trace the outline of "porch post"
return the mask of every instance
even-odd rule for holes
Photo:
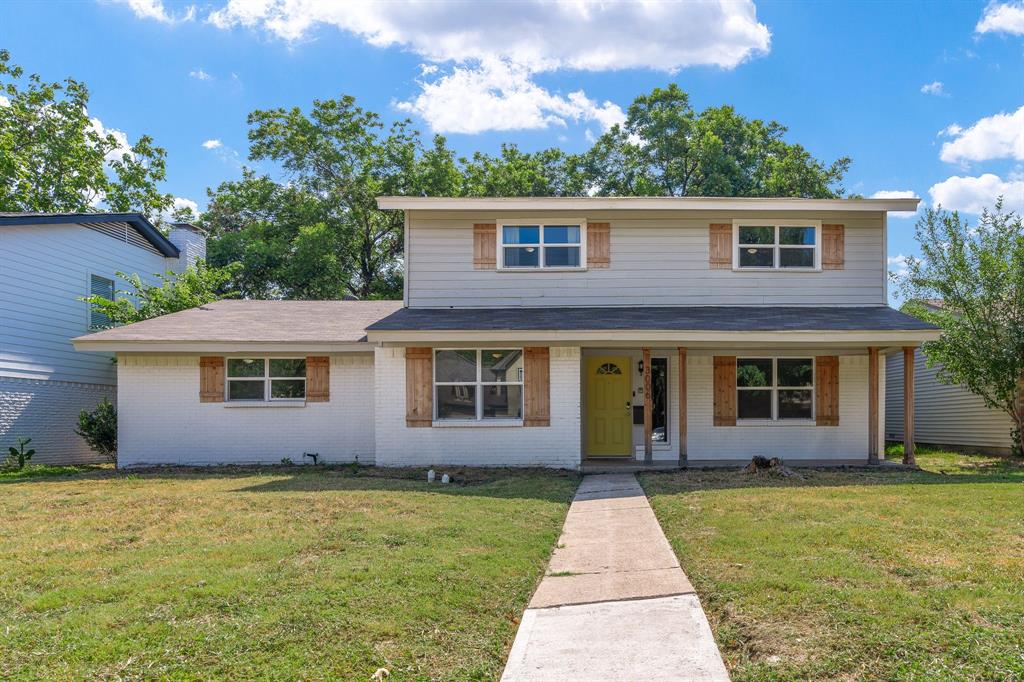
[[[904,378],[904,444],[903,465],[915,465],[914,446],[914,363],[915,347],[907,346],[903,348]]]
[[[651,463],[653,454],[652,445],[653,415],[652,384],[651,361],[651,349],[647,347],[642,348],[643,362],[644,419],[644,445],[645,463]]]
[[[878,435],[879,419],[879,347],[868,347],[869,356],[868,407],[868,460],[869,464],[877,464],[879,460]]]
[[[678,401],[679,439],[679,458],[681,463],[685,463],[687,459],[687,349],[683,347],[678,347],[679,375],[679,397]]]

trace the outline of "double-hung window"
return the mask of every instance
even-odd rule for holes
[[[737,419],[770,420],[810,420],[814,418],[814,362],[812,358],[738,358],[736,371],[737,391]]]
[[[226,364],[226,380],[227,386],[226,397],[228,401],[275,401],[304,400],[306,393],[306,362],[304,358],[228,358]]]
[[[435,418],[440,421],[449,420],[484,420],[521,419],[523,414],[523,351],[519,349],[457,349],[459,350],[435,350],[434,363]]]
[[[499,268],[506,269],[579,269],[585,267],[583,252],[584,225],[580,223],[564,224],[547,224],[539,223],[509,224],[499,225],[499,241],[498,246]]]
[[[798,222],[771,224],[736,221],[734,225],[734,267],[738,269],[769,270],[820,270],[820,223],[815,222],[803,223]]]

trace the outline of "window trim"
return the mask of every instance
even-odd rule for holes
[[[744,424],[791,424],[806,425],[816,423],[816,356],[736,356],[735,384],[734,389],[736,393],[736,422]],[[802,390],[809,391],[811,395],[811,416],[806,418],[779,418],[778,413],[778,393],[783,390]],[[753,360],[770,360],[772,364],[772,386],[760,387],[739,387],[739,376],[738,367],[741,361],[750,361]],[[739,392],[753,390],[768,390],[771,394],[771,418],[742,418],[739,414]],[[778,360],[809,360],[811,364],[811,382],[809,386],[779,386]]]
[[[822,222],[818,220],[759,220],[755,218],[733,220],[732,241],[732,268],[734,272],[806,273],[822,271]],[[772,227],[775,232],[773,244],[759,245],[763,248],[773,248],[774,266],[741,266],[739,256],[739,231],[740,227]],[[780,263],[780,251],[787,248],[812,248],[807,245],[783,245],[779,243],[780,231],[781,227],[811,227],[815,228],[814,261],[814,267],[781,267]]]
[[[306,356],[226,356],[224,366],[224,402],[236,404],[261,404],[266,403],[305,404],[308,385],[307,376],[291,377],[271,376],[269,366],[270,360],[299,360],[306,361]],[[263,399],[231,399],[230,394],[230,381],[259,381],[264,383]],[[229,375],[230,360],[262,360],[264,365],[262,377],[233,377]],[[301,380],[303,384],[303,396],[299,398],[274,398],[271,394],[271,388],[273,380]]]
[[[514,220],[496,220],[496,270],[506,272],[549,272],[568,271],[572,272],[583,271],[587,270],[587,220],[572,218],[557,219],[523,218],[518,218]],[[504,227],[533,226],[539,226],[540,232],[540,242],[538,246],[541,250],[539,267],[527,267],[505,266],[504,261]],[[555,244],[547,245],[544,241],[544,230],[545,226],[578,226],[580,230],[580,239],[578,245],[580,252],[580,266],[545,266],[545,247],[550,246],[574,247],[578,244]],[[507,245],[513,247],[517,245]]]
[[[103,274],[91,272],[88,275],[87,285],[88,296],[96,295],[93,291],[92,286],[94,278],[103,279],[110,282],[111,295],[110,300],[116,300],[116,280]],[[114,326],[113,321],[108,318],[108,325],[102,326],[93,324],[93,316],[95,308],[93,304],[89,303],[86,307],[86,327],[89,332],[94,332],[109,328]]]
[[[487,424],[514,425],[522,423],[525,409],[525,350],[521,347],[509,346],[486,348],[478,347],[474,348],[438,347],[433,348],[432,363],[432,423],[437,424]],[[486,351],[519,351],[523,360],[523,377],[518,381],[495,382],[482,380],[482,353]],[[476,393],[474,418],[439,418],[438,413],[437,386],[473,386]],[[474,382],[463,381],[441,382],[437,381],[437,354],[444,351],[476,351],[476,378]],[[514,385],[520,387],[520,417],[483,417],[483,389],[488,386],[509,386]]]

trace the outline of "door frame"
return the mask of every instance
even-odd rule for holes
[[[633,378],[631,374],[633,359],[630,354],[617,354],[613,351],[605,351],[598,354],[582,356],[581,370],[583,377],[582,387],[584,412],[582,422],[582,439],[584,446],[584,458],[607,459],[634,459],[634,453],[632,408],[633,398]],[[619,362],[622,366],[626,382],[625,391],[625,398],[629,406],[627,410],[626,439],[622,453],[610,454],[591,454],[590,449],[590,433],[589,422],[592,402],[589,395],[590,369],[592,363],[613,360]]]

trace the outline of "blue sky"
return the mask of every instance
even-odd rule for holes
[[[495,151],[503,141],[531,150],[554,146],[577,152],[622,114],[635,95],[674,81],[690,94],[696,108],[729,103],[749,117],[775,119],[789,127],[789,136],[823,160],[852,156],[846,189],[869,197],[877,192],[906,192],[971,214],[1003,192],[1012,208],[1024,209],[1024,2],[717,2],[543,6],[533,3],[333,3],[308,0],[218,0],[207,3],[118,0],[48,3],[8,0],[0,6],[0,46],[11,50],[14,62],[53,81],[70,75],[87,83],[92,91],[90,114],[131,140],[146,132],[168,150],[168,191],[203,208],[207,187],[238,176],[247,151],[245,115],[255,108],[308,106],[313,99],[349,94],[387,119],[410,117],[424,133],[443,132],[459,152]],[[890,219],[889,255],[915,254],[911,216]]]

